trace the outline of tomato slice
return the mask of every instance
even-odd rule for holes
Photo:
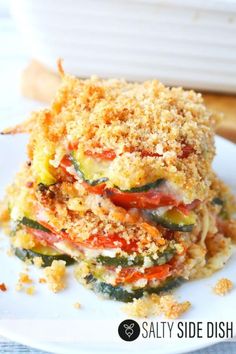
[[[61,237],[53,233],[51,233],[43,231],[30,228],[27,227],[27,230],[39,241],[47,242],[45,243],[48,245],[52,245],[56,242],[59,242],[61,239]]]
[[[93,235],[84,241],[80,241],[79,244],[93,249],[103,249],[116,248],[120,248],[124,251],[129,253],[132,252],[137,251],[137,243],[136,241],[132,241],[128,242],[123,238],[116,234],[110,235]]]
[[[177,207],[180,211],[186,215],[189,215],[189,212],[200,205],[201,201],[197,199],[195,200],[191,203],[186,205],[187,204],[180,203]]]
[[[140,279],[144,279],[151,280],[153,279],[164,280],[170,275],[171,265],[169,264],[165,264],[163,265],[155,266],[145,269],[144,273],[138,271],[134,268],[124,268],[120,271],[116,280],[116,284],[123,283],[132,283]]]
[[[77,176],[76,172],[72,173],[74,172],[70,171],[70,174],[67,170],[67,168],[72,166],[72,163],[70,157],[67,155],[65,155],[61,161],[60,164],[61,169],[62,169],[65,174],[74,177],[72,178],[76,178]]]
[[[41,235],[44,236],[47,243],[46,238],[51,242],[56,242],[63,239],[67,239],[75,245],[81,247],[81,246],[93,249],[103,249],[116,248],[120,248],[124,251],[129,253],[137,251],[138,247],[137,245],[137,241],[127,241],[123,238],[117,234],[99,235],[100,234],[91,235],[88,239],[79,241],[77,240],[77,236],[73,238],[73,235],[69,235],[66,231],[61,231],[58,233],[54,230],[53,226],[49,225],[48,223],[43,221],[39,221],[39,223],[50,230],[52,234],[44,233],[47,235]],[[34,230],[37,231],[39,230]]]
[[[85,151],[85,155],[90,156],[94,158],[99,158],[99,159],[111,161],[115,159],[116,155],[116,153],[112,150],[108,150],[110,149],[106,150],[105,150],[99,153],[100,152],[93,152],[89,150],[87,150]]]
[[[85,182],[83,182],[83,185],[89,193],[93,193],[95,194],[102,195],[105,189],[106,185],[105,183],[100,184],[93,186],[92,186]]]
[[[151,209],[156,207],[172,205],[177,207],[178,203],[174,197],[155,190],[151,190],[146,192],[142,192],[132,193],[122,192],[116,189],[106,189],[105,194],[115,205],[124,207],[126,209],[132,208],[145,209]]]
[[[178,157],[183,159],[186,158],[195,151],[193,147],[190,145],[186,144],[182,146],[182,151],[181,155],[178,156]]]

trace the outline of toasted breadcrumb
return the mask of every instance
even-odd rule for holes
[[[167,318],[174,319],[179,317],[190,308],[191,305],[189,301],[181,302],[183,303],[178,303],[176,299],[171,295],[167,295],[159,296],[155,294],[139,299],[134,299],[132,303],[126,304],[123,308],[124,312],[129,315],[136,317],[145,317],[156,316],[162,314]]]
[[[9,208],[8,210],[7,204],[5,201],[5,200],[0,202],[0,221],[1,227],[3,223],[4,225],[4,223],[9,221],[10,217]]]
[[[122,307],[123,311],[128,315],[141,318],[143,317],[147,317],[160,315],[160,307],[159,309],[160,297],[157,295],[153,294],[149,296],[139,299],[134,299],[132,303],[127,304]]]
[[[77,302],[74,304],[74,308],[79,309],[81,308],[81,304],[78,302]]]
[[[20,273],[19,278],[19,280],[18,281],[23,284],[31,284],[33,282],[31,278],[30,278],[28,274],[24,273]]]
[[[35,245],[34,238],[31,234],[26,232],[23,230],[19,230],[13,238],[12,242],[15,248],[16,247],[27,249],[32,249]]]
[[[39,278],[39,283],[46,283],[47,282],[45,278]]]
[[[23,291],[28,294],[31,292],[33,292],[33,290],[28,290],[31,288],[33,288],[33,286],[26,287],[25,285],[28,285],[33,283],[33,281],[29,276],[27,273],[23,273],[23,272],[19,274],[19,278],[17,283],[16,286],[16,291]]]
[[[44,262],[43,261],[42,257],[34,257],[33,262],[36,267],[41,268]]]
[[[215,293],[216,294],[221,296],[225,295],[233,288],[233,284],[232,281],[226,278],[221,278],[223,279],[218,280],[213,290]]]
[[[25,289],[26,294],[30,295],[34,295],[35,293],[35,287],[33,286],[28,287],[26,290]]]
[[[7,287],[6,287],[5,283],[1,283],[0,286],[0,290],[4,292],[7,291]]]
[[[54,260],[51,265],[51,266],[44,268],[44,272],[48,286],[50,290],[56,293],[65,288],[66,282],[65,276],[66,274],[66,262],[61,260],[57,261],[58,260]]]
[[[175,319],[179,317],[191,307],[191,303],[189,301],[185,301],[181,303],[178,303],[174,298],[172,295],[165,295],[160,298],[160,303],[161,311],[164,315],[167,318],[171,319]]]

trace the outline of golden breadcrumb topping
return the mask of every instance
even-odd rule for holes
[[[123,310],[127,315],[137,317],[147,317],[156,316],[162,314],[167,318],[171,319],[175,319],[179,317],[190,308],[191,305],[189,301],[187,301],[180,303],[171,295],[164,295],[160,296],[155,294],[152,294],[148,296],[140,299],[134,299],[132,303],[129,303],[123,306]]]
[[[232,290],[233,286],[233,282],[230,280],[226,278],[221,278],[223,279],[218,280],[214,288],[213,289],[215,293],[216,294],[221,296],[225,295]]]
[[[62,85],[50,109],[34,113],[30,121],[26,123],[25,130],[30,130],[31,135],[28,150],[29,157],[33,160],[34,177],[42,173],[34,162],[47,158],[47,178],[53,182],[54,167],[58,165],[63,156],[68,152],[68,145],[77,143],[79,151],[89,151],[93,153],[100,153],[104,151],[112,151],[116,157],[109,164],[109,179],[112,184],[121,186],[125,189],[146,184],[162,177],[171,181],[179,187],[184,193],[185,202],[190,201],[196,198],[203,199],[208,191],[211,175],[211,163],[215,152],[213,139],[215,118],[206,108],[201,95],[191,91],[185,91],[181,88],[168,88],[155,80],[142,83],[128,83],[122,80],[104,80],[93,77],[87,80],[80,80],[70,76],[64,76]],[[186,149],[191,152],[185,156]]]
[[[32,249],[35,245],[35,241],[33,235],[29,233],[24,230],[19,230],[16,234],[12,239],[12,243],[14,247],[28,249]]]
[[[47,267],[44,269],[44,273],[46,280],[47,283],[50,290],[56,293],[64,289],[66,285],[66,262],[61,260],[54,260],[51,265],[52,266]]]

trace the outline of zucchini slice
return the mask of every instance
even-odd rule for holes
[[[130,302],[134,300],[132,299],[137,299],[148,293],[149,294],[153,293],[157,294],[168,291],[180,285],[184,282],[184,279],[180,277],[174,278],[170,278],[163,282],[160,286],[156,287],[147,287],[140,289],[136,289],[129,291],[121,286],[114,286],[110,284],[100,281],[91,274],[86,276],[85,280],[88,286],[89,286],[96,292],[102,294],[102,295],[111,299],[123,302]]]
[[[78,175],[86,182],[92,186],[103,183],[109,180],[108,175],[109,175],[108,171],[110,163],[106,161],[98,161],[90,156],[86,156],[83,152],[79,151],[72,151],[70,158],[73,165]],[[123,190],[115,185],[115,189],[116,188],[123,192],[132,193],[145,192],[151,189],[157,188],[165,182],[165,179],[161,178],[153,182],[139,187],[135,187],[128,190]]]
[[[26,249],[16,248],[15,247],[14,252],[17,257],[23,261],[32,260],[36,257],[41,257],[43,262],[42,267],[46,267],[51,265],[54,260],[61,260],[65,261],[67,266],[72,264],[76,261],[69,256],[61,253],[54,249],[49,247],[39,246],[37,247],[32,248],[34,249]]]
[[[36,221],[31,219],[27,217],[23,217],[20,221],[19,219],[19,224],[25,225],[26,226],[30,228],[42,231],[49,233],[51,233],[51,231]]]
[[[117,188],[123,192],[132,193],[146,192],[147,191],[151,189],[155,189],[159,187],[163,184],[164,184],[166,180],[162,178],[161,179],[157,179],[157,180],[151,183],[146,184],[142,186],[138,187],[131,188],[130,190],[123,190],[117,187],[115,188]]]
[[[111,257],[100,255],[96,258],[97,262],[103,265],[110,266],[119,266],[123,267],[136,266],[141,266],[144,264],[145,260],[143,256],[139,255],[135,256],[135,257],[130,259],[127,257],[123,256]],[[153,265],[161,265],[166,263],[172,259],[175,253],[174,249],[168,249],[161,253],[160,253],[154,256],[146,256],[152,261]]]
[[[224,201],[219,197],[215,197],[214,199],[213,197],[212,204],[214,204],[222,206],[224,205]]]
[[[88,156],[87,156],[80,151],[73,151],[70,156],[73,165],[78,175],[86,182],[92,186],[105,182],[109,179],[106,177],[108,166],[109,168],[109,164],[108,162],[100,161],[99,162],[92,158]]]
[[[193,229],[196,219],[195,215],[192,211],[191,213],[190,211],[188,215],[183,214],[182,212],[175,208],[169,210],[162,215],[160,215],[158,209],[152,210],[144,210],[143,213],[144,217],[145,217],[150,221],[156,224],[158,224],[164,227],[174,231],[191,232]]]

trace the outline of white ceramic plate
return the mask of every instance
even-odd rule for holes
[[[10,257],[6,255],[7,239],[2,233],[1,238],[1,252],[0,283],[4,282],[8,288],[8,292],[0,292],[0,334],[16,341],[41,349],[59,353],[124,353],[129,352],[153,354],[157,352],[158,347],[158,354],[179,353],[191,351],[208,345],[218,340],[195,339],[176,341],[142,341],[138,339],[132,343],[124,342],[118,337],[117,330],[118,324],[128,317],[121,310],[122,304],[117,302],[99,299],[93,292],[85,289],[75,281],[72,275],[72,268],[69,272],[67,290],[57,294],[49,292],[45,284],[37,284],[41,271],[36,269],[30,269],[30,274],[34,280],[36,287],[36,292],[34,296],[30,296],[15,290],[17,278],[23,267],[22,263],[14,257]],[[229,278],[236,283],[235,269],[236,265],[236,257],[232,256],[225,268],[209,278],[187,283],[175,291],[179,300],[188,300],[192,302],[192,307],[183,318],[184,320],[235,321],[236,316],[235,297],[235,289],[224,297],[217,297],[212,291],[213,286],[219,278],[225,277]],[[8,137],[0,136],[0,194],[2,195],[6,185],[11,182],[14,174],[25,159],[25,148],[26,136]],[[234,145],[223,139],[217,137],[216,141],[218,154],[213,165],[217,172],[232,188],[236,190],[235,178],[236,152]],[[74,308],[73,304],[79,301],[82,306],[80,310]],[[164,321],[163,317],[158,319]]]

